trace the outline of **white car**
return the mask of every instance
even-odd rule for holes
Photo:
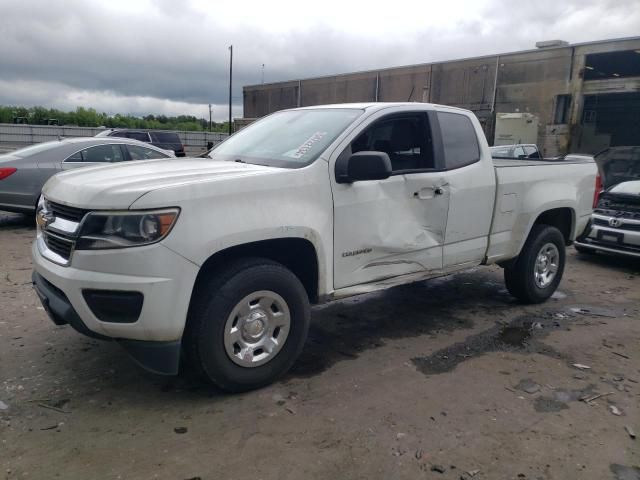
[[[566,248],[585,227],[591,214],[597,167],[590,161],[551,163],[516,160],[493,161],[479,122],[472,112],[451,107],[414,103],[370,103],[301,108],[273,113],[242,130],[212,150],[210,159],[180,159],[170,162],[154,161],[63,173],[52,178],[45,186],[37,217],[38,231],[33,250],[35,288],[56,324],[69,324],[84,334],[118,341],[143,366],[158,373],[176,374],[183,350],[190,364],[226,391],[241,391],[264,386],[287,371],[303,348],[309,324],[311,304],[440,276],[479,265],[502,264],[508,290],[523,302],[542,302],[551,296],[562,278]]]

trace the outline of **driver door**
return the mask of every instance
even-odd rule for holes
[[[431,132],[429,117],[426,111],[408,111],[400,113],[381,115],[361,131],[340,154],[349,156],[359,151],[384,151],[390,156],[393,173],[388,179],[333,184],[334,194],[334,289],[342,288],[411,273],[442,270],[443,264],[443,247],[449,204],[449,190],[445,171],[440,171],[434,152],[434,137]]]

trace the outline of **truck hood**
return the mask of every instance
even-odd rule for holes
[[[260,175],[277,172],[280,168],[208,159],[187,158],[183,159],[140,161],[104,166],[80,168],[53,176],[44,186],[42,192],[49,200],[63,204],[88,209],[126,209],[140,197],[148,192],[164,188],[203,182],[214,182],[243,176]]]

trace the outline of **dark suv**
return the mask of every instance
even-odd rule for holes
[[[174,132],[167,131],[149,130],[119,129],[109,129],[97,134],[96,136],[123,137],[138,140],[152,145],[162,149],[174,151],[177,157],[185,157],[185,150],[178,134]]]

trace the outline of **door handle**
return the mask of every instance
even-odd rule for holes
[[[419,191],[414,192],[413,197],[424,200],[425,199],[429,199],[433,198],[437,195],[442,195],[446,192],[444,188],[447,185],[441,185],[421,188]]]

